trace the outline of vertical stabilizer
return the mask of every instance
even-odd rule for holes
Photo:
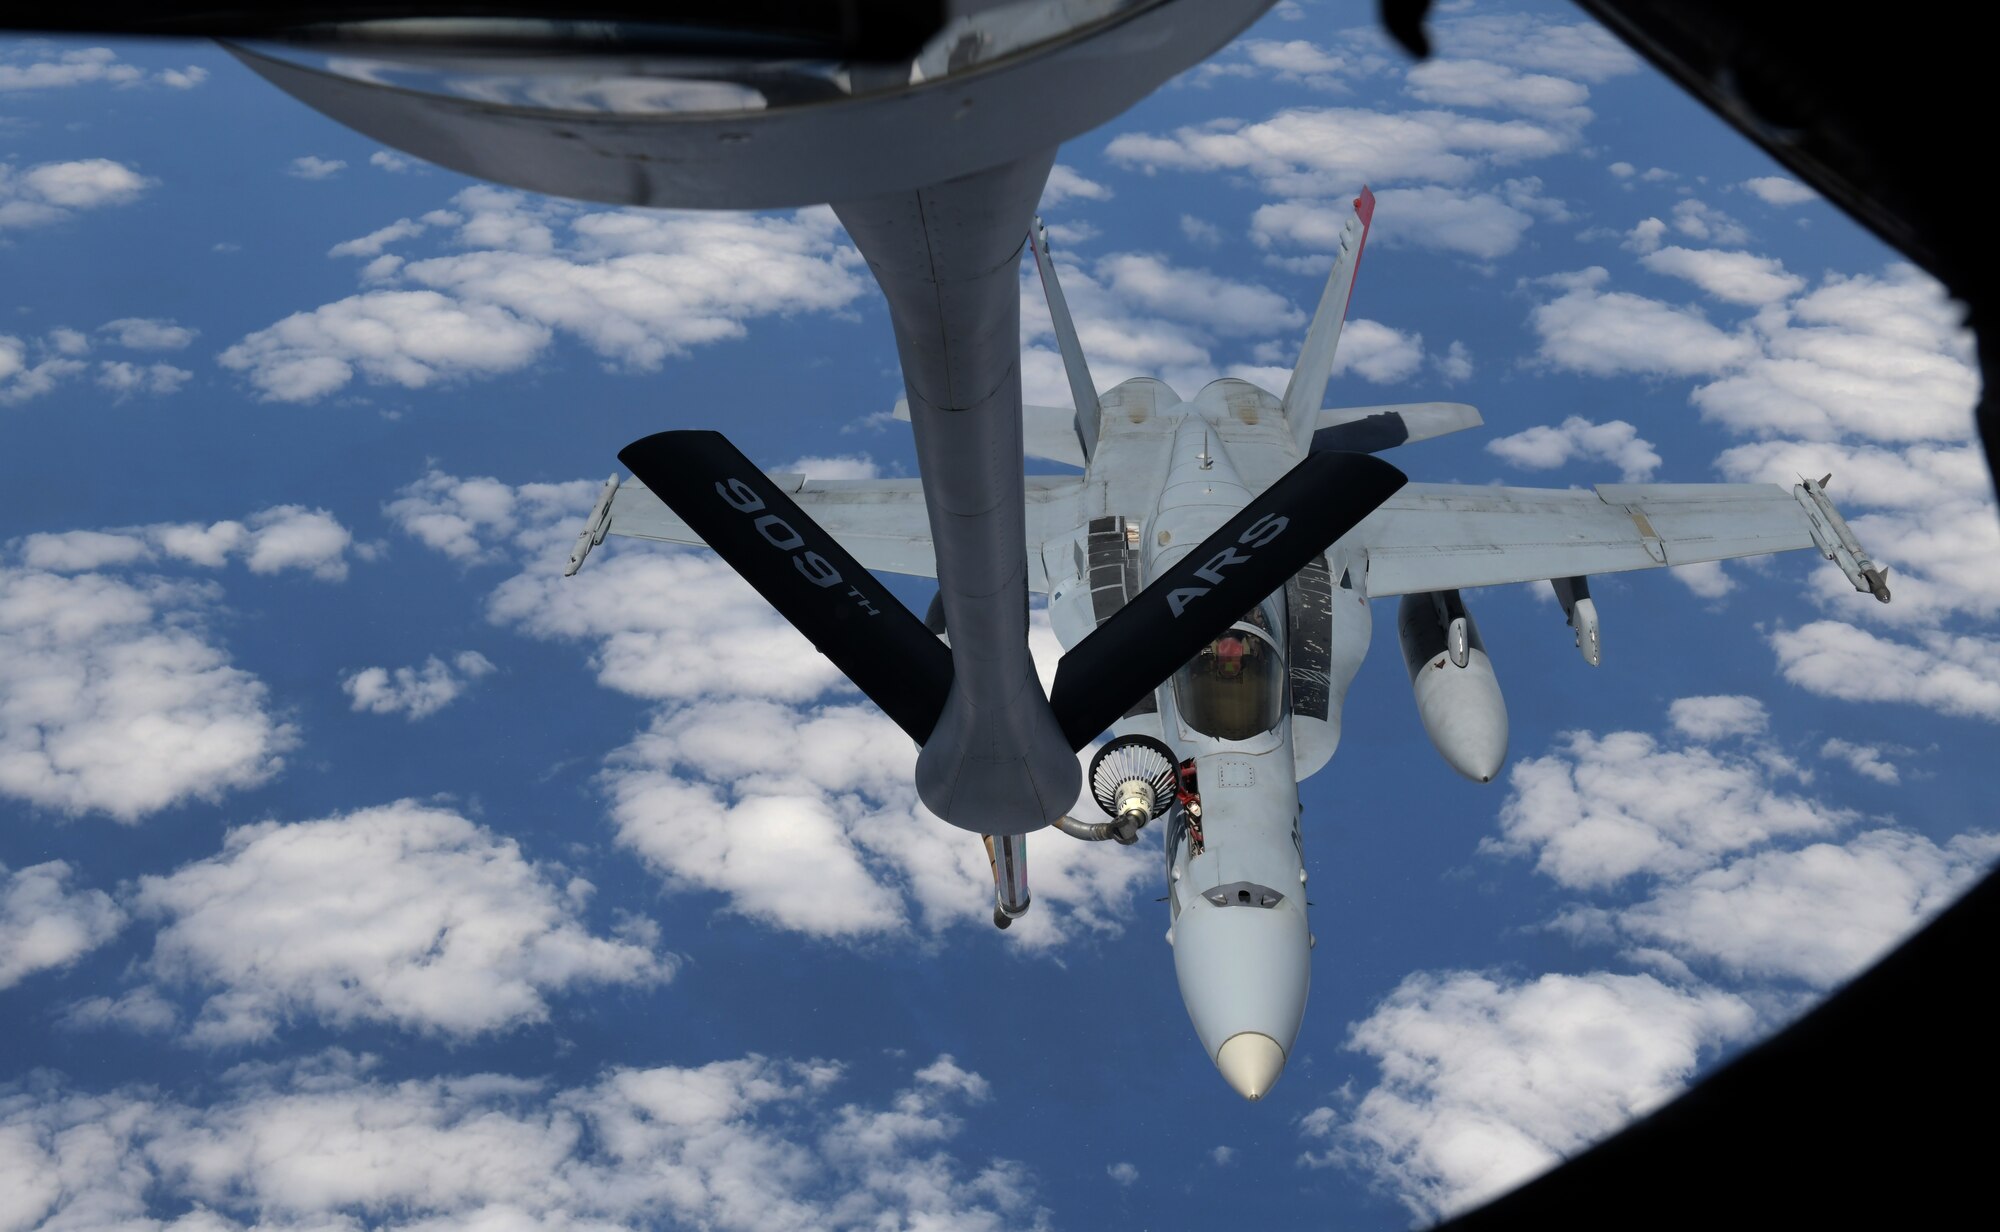
[[[1334,264],[1283,399],[1283,410],[1301,454],[1308,452],[1324,397],[1359,262],[1364,248],[1374,208],[1374,194],[1364,186],[1341,232]]]
[[[1094,453],[1098,436],[1101,411],[1096,392],[1048,249],[1046,232],[1040,217],[1035,217],[1030,239],[1076,410],[1076,431],[1086,462]]]

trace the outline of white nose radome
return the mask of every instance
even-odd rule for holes
[[[1285,1053],[1276,1042],[1267,1036],[1256,1032],[1242,1032],[1228,1038],[1219,1049],[1215,1060],[1220,1073],[1236,1092],[1249,1101],[1259,1101],[1271,1088],[1286,1063]]]

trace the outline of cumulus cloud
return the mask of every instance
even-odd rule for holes
[[[1699,598],[1714,600],[1722,598],[1735,591],[1737,583],[1721,561],[1709,561],[1669,567],[1669,575]]]
[[[1674,230],[1694,239],[1714,244],[1741,245],[1749,242],[1749,233],[1741,224],[1723,211],[1692,198],[1684,198],[1676,204],[1670,214]],[[1653,173],[1649,171],[1644,178],[1654,178]]]
[[[1140,1171],[1136,1165],[1126,1161],[1119,1161],[1107,1166],[1106,1172],[1112,1180],[1121,1186],[1128,1187],[1136,1183],[1140,1176]]]
[[[43,163],[21,170],[9,163],[0,163],[0,231],[53,224],[71,218],[78,211],[132,203],[154,183],[130,167],[108,159],[87,159],[56,163]]]
[[[1113,138],[1105,152],[1116,163],[1145,170],[1232,171],[1255,176],[1267,190],[1286,197],[1333,197],[1357,190],[1365,180],[1463,183],[1484,168],[1509,165],[1562,152],[1574,146],[1575,136],[1564,129],[1523,119],[1491,120],[1440,110],[1387,113],[1348,108],[1285,110],[1263,121],[1218,120],[1181,128],[1168,135],[1128,132]]]
[[[1385,245],[1407,244],[1484,260],[1493,260],[1515,250],[1534,220],[1532,213],[1508,202],[1502,193],[1433,185],[1381,190],[1370,239]],[[1338,245],[1341,228],[1351,211],[1345,202],[1285,201],[1262,205],[1252,215],[1251,236],[1261,246],[1286,245],[1329,254]]]
[[[1114,194],[1110,188],[1081,174],[1074,167],[1058,163],[1052,167],[1040,201],[1042,207],[1047,208],[1075,199],[1098,201],[1110,199]]]
[[[283,766],[282,756],[295,742],[295,732],[267,713],[265,687],[202,634],[199,618],[213,596],[206,588],[152,579],[129,582],[94,572],[65,576],[36,569],[0,566],[0,793],[62,813],[102,812],[125,824],[192,798],[210,799],[264,782]]]
[[[1922,834],[1881,828],[1856,836],[1845,844],[1817,843],[1800,849],[1759,852],[1658,888],[1648,899],[1619,913],[1619,926],[1629,937],[1668,947],[1684,959],[1715,964],[1733,975],[1797,980],[1817,988],[1829,987],[1866,967],[1956,898],[2000,853],[2000,835],[1962,834],[1941,847]]]
[[[991,875],[981,846],[925,811],[913,789],[914,750],[905,734],[872,706],[825,699],[851,689],[827,660],[713,554],[655,544],[605,544],[578,575],[563,579],[560,566],[597,485],[561,485],[566,500],[536,504],[508,484],[432,475],[390,509],[444,552],[466,559],[516,557],[524,567],[491,591],[487,618],[533,637],[584,646],[601,685],[664,704],[643,731],[609,757],[601,779],[619,842],[634,851],[676,892],[716,894],[719,906],[773,927],[834,939],[931,936],[950,925],[983,926],[990,916]],[[1006,942],[1041,949],[1066,938],[1117,931],[1148,862],[1135,851],[1108,852],[1066,842],[1037,849],[1036,911],[1007,932]],[[1036,618],[1031,645],[1051,672],[1057,648],[1045,618]]]
[[[1541,425],[1488,442],[1486,450],[1517,468],[1542,470],[1555,469],[1577,459],[1601,462],[1618,467],[1625,482],[1645,482],[1662,462],[1651,443],[1638,436],[1636,427],[1619,419],[1600,424],[1572,415],[1557,426]]]
[[[1893,265],[1881,275],[1828,276],[1819,287],[1787,305],[1766,309],[1753,319],[1755,347],[1732,374],[1696,389],[1690,397],[1705,417],[1747,434],[1827,440],[1846,434],[1882,441],[1963,440],[1971,434],[1971,409],[1979,389],[1970,336],[1960,323],[1960,314],[1937,282],[1909,265]]]
[[[1830,737],[1820,749],[1821,757],[1842,761],[1858,774],[1886,785],[1896,785],[1902,780],[1898,767],[1887,759],[1883,748]]]
[[[1176,267],[1165,258],[1154,254],[1120,253],[1107,256],[1095,262],[1094,273],[1112,295],[1133,308],[1171,319],[1190,322],[1222,335],[1263,334],[1302,327],[1308,318],[1280,294],[1266,288],[1218,276],[1205,270]]]
[[[1742,365],[1756,354],[1755,344],[1745,336],[1717,328],[1697,308],[1676,306],[1630,293],[1604,290],[1610,274],[1600,266],[1551,280],[1564,294],[1533,309],[1529,321],[1539,337],[1538,355],[1551,365],[1603,377],[1635,372],[1664,376],[1693,376],[1719,373]]]
[[[1694,740],[1709,742],[1726,738],[1760,735],[1768,729],[1769,721],[1768,712],[1760,700],[1744,695],[1714,695],[1679,698],[1669,706],[1669,721],[1680,733]]]
[[[108,336],[118,345],[133,350],[180,350],[186,348],[198,334],[198,330],[180,325],[171,319],[153,318],[120,318],[100,326],[98,332]]]
[[[1786,271],[1779,260],[1743,252],[1669,246],[1646,253],[1640,261],[1650,271],[1691,281],[1713,297],[1733,304],[1760,305],[1778,302],[1804,289],[1805,280]]]
[[[1800,204],[1818,198],[1817,192],[1801,183],[1784,176],[1754,177],[1741,183],[1741,187],[1767,204],[1782,207]]]
[[[394,173],[401,173],[412,169],[418,165],[414,160],[387,150],[378,150],[370,155],[369,161],[370,165],[382,170]]]
[[[1569,889],[1603,889],[1634,875],[1673,876],[1709,867],[1722,855],[1788,837],[1815,837],[1835,832],[1855,819],[1854,812],[1780,790],[1778,782],[1799,772],[1752,750],[1737,753],[1694,742],[1675,748],[1644,732],[1566,733],[1548,755],[1518,761],[1509,775],[1510,791],[1499,812],[1500,834],[1482,842],[1482,851],[1534,856],[1537,870]],[[1676,725],[1711,738],[1749,729],[1756,716],[1737,699],[1699,699],[1674,715]]]
[[[72,868],[64,861],[50,861],[11,872],[0,864],[0,990],[4,990],[39,971],[65,966],[114,937],[126,920],[125,913],[102,891],[70,888]]]
[[[249,825],[228,831],[221,852],[162,876],[142,877],[132,900],[135,911],[162,920],[146,970],[165,984],[213,989],[189,1032],[194,1041],[218,1046],[267,1039],[286,1021],[306,1017],[341,1029],[373,1021],[463,1038],[547,1019],[547,996],[580,985],[648,983],[669,978],[673,964],[641,943],[593,936],[579,918],[591,885],[528,861],[515,844],[450,811],[404,801],[320,820]]]
[[[348,571],[347,553],[353,546],[352,533],[328,511],[285,504],[258,511],[243,521],[227,520],[211,523],[161,523],[104,531],[93,530],[31,534],[18,541],[22,560],[31,568],[61,573],[76,573],[167,559],[215,569],[239,558],[253,573],[268,574],[301,569],[326,582],[344,580]]]
[[[1044,1232],[1049,1224],[1023,1168],[1006,1160],[957,1158],[948,1148],[964,1127],[963,1111],[988,1099],[985,1082],[945,1057],[918,1070],[880,1101],[844,1094],[839,1065],[748,1057],[693,1067],[617,1067],[572,1088],[495,1073],[390,1080],[372,1075],[374,1060],[337,1051],[286,1065],[240,1066],[207,1103],[180,1102],[147,1087],[88,1093],[59,1080],[0,1089],[0,1175],[17,1178],[5,1200],[11,1226],[151,1225],[155,1220],[218,1230],[376,1225],[415,1228],[701,1227],[723,1232],[832,1227],[958,1228],[973,1232]]]
[[[286,172],[296,178],[314,181],[330,178],[346,168],[347,164],[344,160],[322,158],[315,155],[306,155],[293,159]]]
[[[1921,633],[1914,642],[1886,638],[1840,621],[1824,620],[1774,632],[1768,636],[1785,680],[1816,695],[1850,701],[1913,704],[1949,715],[2000,722],[2000,639],[1938,631]]]
[[[560,484],[538,483],[509,485],[490,477],[458,477],[432,469],[421,479],[403,488],[383,510],[400,528],[430,548],[465,564],[511,559],[515,552],[552,546],[562,538],[561,526],[587,514],[600,486],[584,479]]]
[[[1301,1129],[1329,1149],[1303,1155],[1306,1164],[1355,1163],[1388,1187],[1422,1220],[1429,1221],[1503,1193],[1667,1101],[1718,1047],[1747,1035],[1756,1016],[1745,1000],[1716,990],[1676,988],[1648,975],[1552,975],[1514,983],[1470,972],[1420,973],[1408,977],[1350,1036],[1349,1047],[1373,1058],[1382,1077],[1349,1111],[1326,1106],[1302,1118]]]
[[[198,66],[163,70],[150,74],[140,67],[120,60],[114,49],[99,46],[58,51],[52,44],[30,43],[0,53],[0,94],[106,84],[122,89],[151,84],[189,90],[207,79],[207,69]]]
[[[163,363],[141,365],[126,361],[106,361],[99,363],[96,380],[100,386],[111,391],[119,402],[134,394],[168,395],[177,392],[194,375],[191,371]]]
[[[366,668],[342,677],[341,686],[351,699],[353,710],[385,714],[401,713],[412,722],[439,711],[463,694],[473,683],[496,670],[493,664],[480,652],[467,650],[456,655],[449,664],[431,655],[421,667]]]
[[[1591,119],[1588,88],[1576,80],[1539,73],[1527,73],[1489,60],[1434,57],[1412,67],[1407,74],[1407,91],[1420,101],[1445,106],[1512,110],[1565,127],[1581,127]]]
[[[604,780],[620,842],[636,851],[674,887],[722,893],[732,910],[778,928],[840,939],[905,933],[913,906],[924,936],[949,925],[984,926],[991,914],[991,876],[981,845],[936,819],[918,802],[913,785],[915,750],[894,724],[870,705],[787,706],[773,701],[732,700],[697,703],[662,712],[645,732],[612,756]],[[1149,862],[1134,849],[1108,852],[1066,842],[1037,848],[1036,910],[1008,931],[1007,941],[1040,949],[1080,934],[1116,931],[1133,886],[1148,875]]]
[[[1525,70],[1552,73],[1596,83],[1640,71],[1643,63],[1622,43],[1599,24],[1591,21],[1566,22],[1524,14],[1484,14],[1444,18],[1437,23],[1435,34],[1441,54],[1483,59]]]
[[[303,402],[326,396],[358,378],[415,389],[514,372],[537,360],[557,336],[572,336],[603,357],[635,370],[649,370],[692,348],[742,336],[751,317],[842,309],[865,290],[859,262],[829,210],[818,208],[773,216],[659,211],[592,211],[484,186],[460,191],[452,209],[397,222],[335,249],[339,255],[374,256],[363,277],[389,285],[297,314],[247,336],[219,357],[269,400]],[[448,255],[394,260],[382,249],[432,228],[450,231]]]
[[[346,386],[358,375],[377,382],[422,389],[443,382],[495,375],[524,368],[550,343],[551,332],[491,304],[462,305],[435,291],[374,291],[293,315],[224,350],[218,358],[224,367],[243,372],[266,400],[307,402]]]

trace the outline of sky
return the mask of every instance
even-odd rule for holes
[[[1494,1195],[1613,1130],[1800,1013],[1947,902],[2000,854],[1985,783],[2000,707],[2000,532],[1973,432],[1971,340],[1941,289],[1657,76],[1573,8],[1437,5],[1432,61],[1414,65],[1373,28],[1373,6],[1285,3],[1225,51],[1061,152],[1042,210],[1097,383],[1156,374],[1184,395],[1227,373],[1282,391],[1350,195],[1370,183],[1379,201],[1329,403],[1471,402],[1486,427],[1394,451],[1413,479],[1474,484],[1779,481],[1820,475],[1896,591],[1884,608],[1811,554],[1594,580],[1604,665],[1584,664],[1546,585],[1467,593],[1509,703],[1511,766],[1483,787],[1452,774],[1419,727],[1385,603],[1333,764],[1302,786],[1316,979],[1296,1051],[1271,1097],[1251,1106],[1227,1090],[1193,1036],[1172,977],[1157,835],[1133,849],[1036,836],[1031,916],[998,933],[979,845],[916,802],[910,742],[709,554],[612,540],[572,579],[560,567],[620,446],[666,427],[720,427],[760,464],[832,478],[915,474],[888,320],[866,269],[826,209],[746,215],[620,210],[513,193],[414,162],[319,117],[203,44],[0,41],[0,961],[0,1229],[151,1228],[1408,1228]],[[1069,401],[1033,269],[1022,280],[1027,400]],[[929,583],[888,579],[921,612]]]

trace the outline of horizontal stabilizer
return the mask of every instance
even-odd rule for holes
[[[1070,745],[1081,749],[1242,616],[1383,503],[1407,482],[1402,472],[1384,461],[1360,454],[1321,452],[1306,458],[1105,621],[1060,660],[1050,701]]]
[[[884,712],[921,745],[929,737],[948,695],[953,673],[949,652],[932,633],[777,484],[721,435],[711,431],[669,431],[643,438],[620,451],[619,459]],[[718,629],[718,649],[754,653]],[[704,663],[689,665],[692,671],[710,670]]]
[[[1321,410],[1311,442],[1311,451],[1334,450],[1374,454],[1396,446],[1481,426],[1484,420],[1473,406],[1464,404],[1433,402]]]

